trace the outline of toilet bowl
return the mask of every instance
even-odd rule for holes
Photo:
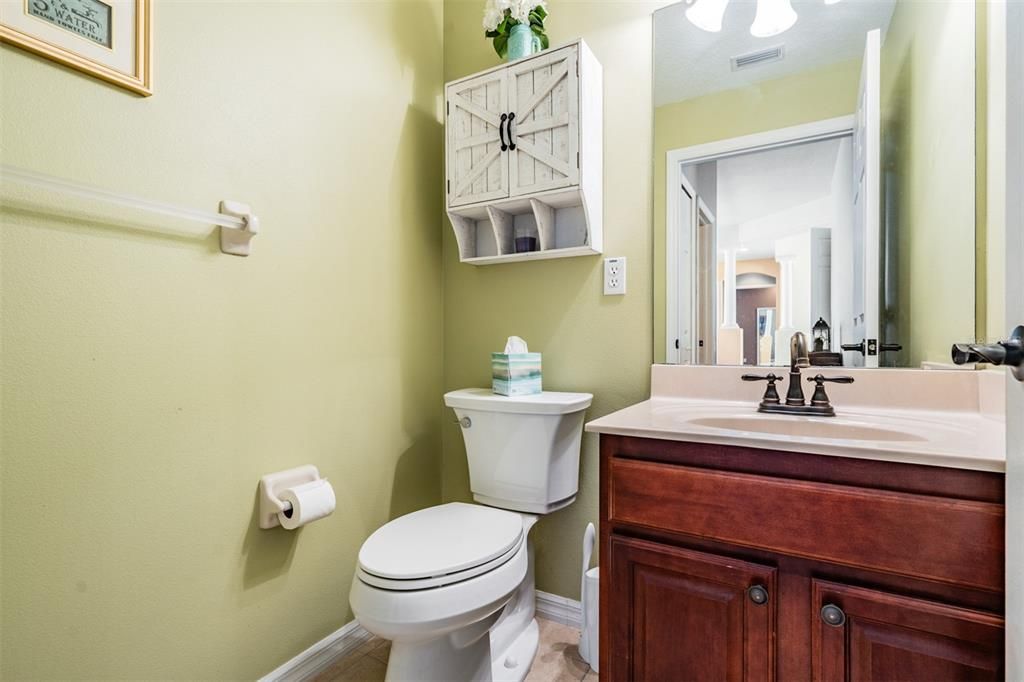
[[[467,680],[519,682],[525,678],[537,649],[533,555],[529,534],[539,515],[570,505],[578,489],[579,454],[584,412],[593,398],[590,394],[550,392],[513,398],[495,396],[486,389],[469,389],[445,394],[445,403],[454,409],[462,427],[470,468],[470,486],[477,504],[450,503],[424,509],[392,520],[373,533],[362,546],[349,600],[358,621],[370,632],[392,641],[386,680],[404,680],[458,682]]]
[[[449,503],[401,517],[377,530],[364,544],[350,594],[351,606],[363,628],[392,641],[387,680],[520,680],[524,678],[537,647],[537,634],[533,619],[533,579],[528,534],[537,517],[465,503]]]

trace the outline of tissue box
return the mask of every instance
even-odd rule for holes
[[[542,393],[541,353],[528,352],[511,354],[503,353],[492,353],[492,389],[494,393],[507,396],[518,396]]]

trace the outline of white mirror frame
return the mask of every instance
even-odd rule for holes
[[[696,197],[693,189],[683,172],[684,165],[804,143],[831,139],[853,134],[856,117],[848,115],[739,137],[672,150],[666,153],[666,285],[665,363],[672,364],[693,361],[694,348],[687,349],[681,339],[680,348],[675,348],[675,340],[681,337],[680,322],[689,315],[692,328],[694,286],[690,285],[688,296],[680,297],[680,266],[686,265],[686,273],[694,273],[696,254],[692,238],[694,231],[689,231],[690,247],[686,257],[690,262],[683,264],[678,253],[686,232],[686,222],[691,216],[684,216],[679,190],[686,187]]]

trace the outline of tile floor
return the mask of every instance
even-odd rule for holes
[[[578,651],[579,631],[571,627],[538,617],[540,629],[540,640],[538,652],[525,682],[597,682],[598,677],[580,657]],[[390,641],[374,638],[317,676],[314,682],[380,682],[384,680],[390,647]]]

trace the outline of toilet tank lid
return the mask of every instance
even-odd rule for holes
[[[481,388],[471,388],[449,392],[444,395],[445,404],[450,407],[495,412],[535,414],[567,414],[581,411],[590,406],[594,395],[587,393],[557,392],[544,391],[538,394],[519,396],[504,396],[493,393],[491,389]]]

